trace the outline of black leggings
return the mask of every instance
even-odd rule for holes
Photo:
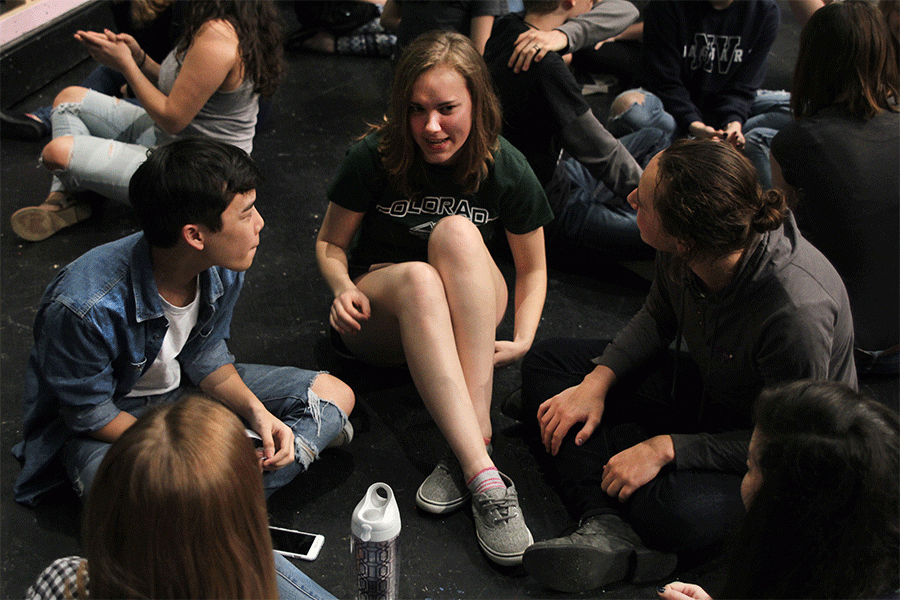
[[[695,363],[686,357],[678,357],[678,389],[688,392],[671,396],[672,375],[675,364],[673,353],[664,352],[636,376],[619,379],[609,393],[600,425],[582,446],[576,446],[573,439],[583,424],[573,425],[555,457],[545,453],[550,476],[574,520],[593,514],[614,513],[625,518],[648,546],[667,551],[696,551],[711,547],[724,540],[745,512],[739,495],[742,475],[728,472],[704,470],[677,470],[670,465],[662,469],[655,479],[635,491],[624,504],[606,495],[601,488],[604,466],[613,455],[656,435],[678,432],[689,433],[698,431],[696,402],[702,390],[700,376]],[[530,433],[539,435],[536,416],[539,405],[545,400],[572,386],[578,385],[595,366],[590,360],[602,354],[609,340],[586,340],[558,339],[536,343],[522,363],[522,396],[524,413],[529,415]]]

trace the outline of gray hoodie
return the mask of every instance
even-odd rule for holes
[[[760,235],[743,255],[738,271],[725,289],[705,295],[694,276],[673,276],[675,256],[658,252],[655,279],[643,307],[595,362],[611,368],[618,377],[636,369],[677,338],[699,367],[703,383],[698,404],[700,434],[672,432],[676,468],[744,471],[752,423],[752,405],[764,386],[805,378],[835,380],[858,387],[853,355],[854,337],[849,301],[841,279],[828,260],[801,235],[791,214],[780,228]]]

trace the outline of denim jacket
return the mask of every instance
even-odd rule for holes
[[[62,269],[43,295],[33,328],[35,343],[26,371],[24,406],[23,440],[12,451],[24,464],[15,486],[16,501],[34,506],[41,495],[67,480],[58,454],[71,436],[100,430],[121,412],[116,403],[127,394],[156,358],[168,327],[152,270],[149,244],[141,232],[93,249]],[[198,320],[178,358],[183,372],[194,386],[221,366],[235,362],[226,345],[232,315],[243,281],[243,274],[214,266],[199,275],[200,306]]]

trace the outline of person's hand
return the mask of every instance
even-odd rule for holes
[[[262,443],[262,454],[261,465],[264,470],[269,471],[280,469],[294,461],[294,433],[288,426],[265,409],[261,407],[258,411],[254,412],[249,424],[251,429],[260,436]]]
[[[711,596],[702,588],[697,585],[675,581],[658,590],[659,597],[665,600],[686,600],[690,599],[699,600],[712,600]]]
[[[359,289],[353,288],[338,295],[333,302],[330,313],[330,325],[341,334],[356,333],[362,329],[361,321],[367,320],[371,314],[369,300]]]
[[[504,340],[497,340],[495,343],[494,367],[497,368],[509,365],[522,359],[529,349],[531,344]]]
[[[545,449],[553,455],[557,454],[562,441],[572,426],[576,423],[584,422],[583,426],[577,435],[575,443],[580,446],[589,439],[601,420],[605,404],[606,388],[598,386],[593,374],[589,374],[581,384],[567,389],[541,404],[537,415],[540,426],[542,441]]]
[[[131,52],[132,56],[136,63],[140,65],[145,59],[145,53],[133,36],[126,33],[120,33],[116,35],[117,41],[125,43]]]
[[[725,139],[726,135],[724,131],[715,129],[700,121],[694,121],[689,126],[689,133],[699,139],[709,139],[715,141],[722,141]]]
[[[726,124],[724,131],[725,137],[724,141],[732,145],[739,150],[743,150],[745,143],[745,137],[742,132],[742,124],[738,121],[734,121]]]
[[[539,62],[549,51],[558,51],[567,47],[568,39],[565,33],[557,30],[545,31],[530,29],[518,36],[514,50],[508,62],[508,66],[514,69],[515,73],[528,70],[532,61]]]
[[[106,66],[121,72],[129,61],[135,60],[128,42],[119,40],[117,35],[106,28],[104,32],[80,31],[76,32],[74,36],[76,40],[83,44],[94,60]]]
[[[662,467],[669,463],[674,457],[674,450],[671,437],[667,435],[661,435],[649,439],[614,455],[604,467],[601,489],[611,497],[623,502],[629,498],[633,492],[653,479],[658,474]]]

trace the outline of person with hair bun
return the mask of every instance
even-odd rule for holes
[[[152,408],[123,433],[104,456],[83,513],[84,559],[76,556],[58,559],[42,573],[26,595],[27,599],[98,598],[264,598],[334,600],[333,596],[273,550],[258,458],[240,420],[231,410],[202,393],[186,393],[179,401]]]
[[[621,580],[650,581],[672,573],[677,557],[696,556],[719,545],[744,512],[739,493],[752,426],[751,407],[763,387],[800,378],[835,380],[856,387],[852,322],[848,299],[840,277],[824,256],[801,236],[780,192],[760,190],[752,164],[729,143],[681,140],[651,159],[629,201],[635,209],[642,238],[657,250],[655,278],[643,308],[613,340],[547,340],[535,345],[522,363],[522,413],[533,425],[549,455],[547,465],[572,516],[582,521],[575,534],[534,544],[523,555],[524,568],[546,586],[565,591],[587,590]]]
[[[900,522],[897,499],[900,492],[900,425],[897,413],[839,383],[805,380],[764,391],[756,405],[756,423],[748,452],[748,471],[742,482],[741,494],[748,513],[734,542],[722,598],[893,598],[900,587]],[[700,586],[675,581],[658,590],[664,600],[710,599]]]

